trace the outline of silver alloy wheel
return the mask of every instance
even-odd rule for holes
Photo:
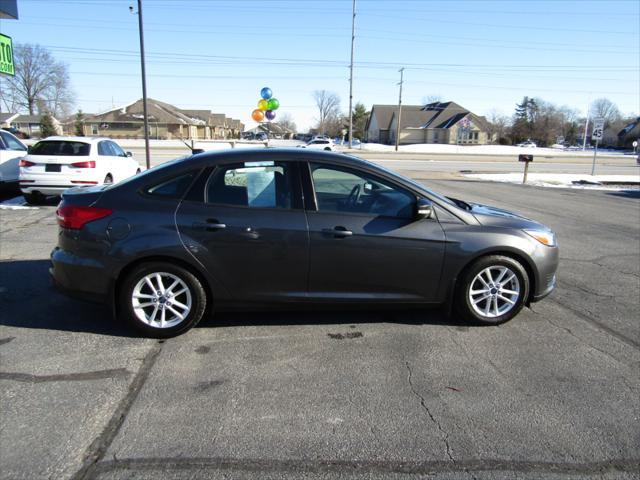
[[[154,272],[143,277],[134,287],[131,299],[133,310],[138,319],[151,327],[163,329],[173,327],[184,321],[190,313],[192,306],[192,296],[189,286],[180,278],[173,274],[165,272]]]
[[[517,303],[520,295],[520,283],[516,274],[510,268],[503,266],[498,265],[485,268],[480,273],[479,272],[470,284],[468,293],[468,297],[473,309],[478,315],[488,318],[494,318],[502,316],[512,310]]]

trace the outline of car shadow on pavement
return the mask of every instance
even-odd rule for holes
[[[121,322],[113,321],[110,310],[106,306],[69,298],[56,291],[50,283],[48,269],[50,265],[49,260],[10,260],[0,262],[0,325],[23,328],[92,333],[113,336],[136,337],[137,333]]]
[[[620,197],[636,199],[640,199],[640,189],[631,189],[627,190],[623,190],[611,192],[609,192],[609,195],[617,196]]]
[[[49,260],[10,260],[0,262],[0,325],[23,328],[92,333],[101,335],[125,337],[139,337],[138,333],[122,321],[113,319],[110,309],[103,305],[70,298],[58,292],[50,283],[48,271]],[[386,323],[445,325],[465,327],[469,326],[439,309],[415,308],[377,308],[370,306],[323,306],[302,306],[294,310],[289,309],[218,312],[215,316],[203,319],[197,328],[256,326],[311,325]]]

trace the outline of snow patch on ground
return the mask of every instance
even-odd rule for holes
[[[469,154],[502,155],[516,156],[520,154],[529,154],[541,156],[582,156],[593,157],[593,150],[567,150],[556,148],[537,148],[499,145],[473,145],[427,144],[415,144],[413,145],[403,145],[399,147],[399,152],[424,153],[457,154]],[[395,150],[395,146],[373,143],[363,143],[359,149],[369,151],[390,152]],[[598,156],[623,156],[625,152],[617,151],[598,150]]]
[[[20,196],[0,202],[0,210],[19,210],[38,209],[38,207],[31,206],[27,206],[23,197]]]
[[[640,184],[640,175],[594,175],[543,173],[529,173],[527,179],[527,184],[544,187],[569,188],[573,188],[603,190],[616,190],[637,189]],[[464,174],[465,177],[481,180],[521,184],[523,179],[523,172],[514,172],[512,173],[480,173]]]

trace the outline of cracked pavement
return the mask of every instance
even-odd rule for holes
[[[220,313],[182,337],[165,341],[140,339],[123,325],[113,322],[107,308],[66,298],[48,288],[48,255],[56,240],[55,205],[25,210],[0,210],[0,479],[309,479],[456,478],[489,479],[640,478],[640,221],[640,198],[635,194],[554,189],[480,182],[434,180],[428,185],[445,194],[518,211],[550,226],[558,233],[561,255],[558,292],[502,327],[470,327],[435,310],[324,311]]]

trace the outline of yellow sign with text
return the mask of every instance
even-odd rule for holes
[[[5,35],[0,34],[0,73],[15,76],[15,71],[13,59],[13,53],[12,38]]]

